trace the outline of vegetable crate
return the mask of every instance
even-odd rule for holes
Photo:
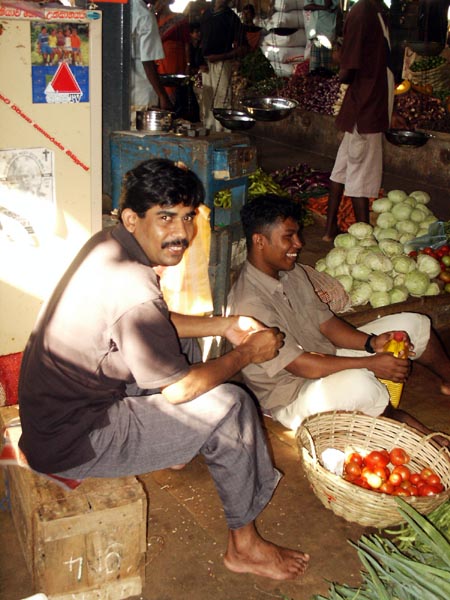
[[[248,184],[248,175],[257,169],[257,156],[256,149],[250,142],[248,136],[236,133],[212,133],[206,136],[191,137],[174,134],[158,134],[136,131],[119,131],[111,134],[112,205],[114,209],[119,208],[122,180],[125,173],[139,163],[150,158],[163,158],[181,162],[197,174],[205,189],[205,203],[211,210],[211,226],[226,226],[240,222],[240,209],[247,200]],[[227,203],[214,202],[217,192],[229,191]]]
[[[411,460],[408,466],[417,471],[428,467],[440,476],[445,491],[433,496],[419,497],[403,497],[404,500],[422,514],[428,514],[444,502],[450,497],[450,455],[447,449],[438,445],[432,438],[433,434],[423,436],[411,427],[383,417],[372,417],[356,412],[335,411],[309,416],[301,425],[296,436],[303,467],[314,492],[324,506],[348,521],[371,527],[384,528],[402,523],[403,519],[398,511],[394,496],[358,487],[326,469],[321,461],[322,453],[327,449],[332,448],[343,452],[349,447],[356,448],[363,453],[386,448],[401,447],[410,455]]]

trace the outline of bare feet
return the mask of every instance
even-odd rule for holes
[[[185,464],[177,464],[179,465],[174,465],[170,467],[170,469],[175,470],[181,470],[187,465]]]
[[[450,397],[450,383],[442,383],[440,389],[442,394],[445,395],[449,395]]]
[[[253,522],[243,527],[229,532],[229,543],[224,559],[225,566],[230,570],[237,573],[249,573],[277,580],[290,580],[295,579],[304,573],[308,565],[309,555],[302,552],[280,547],[262,538],[256,530]]]

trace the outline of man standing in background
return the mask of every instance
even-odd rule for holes
[[[163,86],[160,81],[155,61],[164,58],[164,54],[155,15],[147,6],[144,0],[131,0],[131,55],[132,59],[131,72],[131,128],[134,129],[136,125],[136,111],[145,110],[153,105],[165,110],[172,110],[173,106]]]
[[[227,0],[213,0],[212,7],[207,9],[202,16],[200,23],[204,58],[208,67],[202,73],[203,99],[203,112],[206,127],[216,131],[221,130],[221,125],[214,119],[212,108],[231,108],[232,100],[232,72],[233,60],[244,56],[248,50],[248,46],[242,24],[238,17],[228,5]]]
[[[358,0],[347,15],[344,25],[339,77],[340,81],[348,85],[341,109],[336,119],[336,127],[345,133],[339,149],[330,179],[331,183],[328,204],[326,230],[323,239],[331,242],[338,232],[337,215],[343,192],[351,198],[356,221],[369,223],[369,198],[378,198],[382,177],[382,135],[390,126],[393,108],[394,77],[390,65],[390,45],[385,13],[386,7],[381,0]],[[395,116],[395,126],[402,126],[399,118]]]

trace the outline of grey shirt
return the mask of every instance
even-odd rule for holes
[[[270,277],[246,261],[229,295],[228,304],[232,314],[237,314],[251,316],[270,326],[278,327],[285,335],[284,344],[277,356],[271,360],[260,364],[251,364],[243,370],[244,379],[263,407],[269,409],[277,408],[288,405],[297,397],[305,379],[292,374],[286,370],[286,366],[304,352],[335,354],[335,346],[321,333],[319,328],[322,323],[334,317],[327,305],[318,298],[303,268],[297,264],[292,271],[281,273],[279,281]]]

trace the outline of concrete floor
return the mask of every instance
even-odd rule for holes
[[[280,544],[307,551],[311,556],[310,566],[303,579],[296,582],[276,582],[253,576],[233,574],[224,567],[222,560],[227,534],[220,503],[202,458],[195,459],[181,471],[165,470],[149,474],[141,478],[149,497],[148,546],[146,561],[146,581],[141,598],[148,600],[253,600],[276,598],[283,600],[310,600],[315,593],[327,594],[329,580],[357,585],[361,564],[348,540],[356,540],[369,529],[347,522],[323,507],[312,491],[303,473],[295,440],[292,434],[267,418],[265,424],[275,463],[284,475],[270,503],[263,512],[258,522],[259,531],[266,537]],[[404,390],[402,408],[409,411],[431,428],[450,433],[449,402],[440,394],[437,379],[424,369],[416,366]],[[2,504],[0,512],[0,599],[20,600],[38,591],[32,589],[30,576],[19,546],[10,514]],[[330,247],[320,240],[322,226],[321,222],[305,230],[306,243],[302,257],[303,262],[311,264]],[[318,169],[327,168],[321,158],[304,154],[295,158]],[[450,349],[450,323],[440,333]],[[296,164],[293,155],[284,156],[284,164]],[[271,157],[261,157],[261,165],[266,168]],[[281,155],[274,149],[274,156]],[[278,168],[272,160],[272,168]]]

